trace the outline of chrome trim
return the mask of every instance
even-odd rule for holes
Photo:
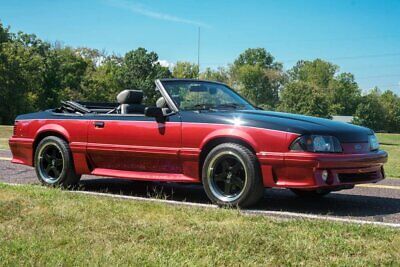
[[[162,84],[162,82],[158,78],[155,82],[157,89],[159,90],[161,94],[165,99],[168,105],[171,109],[175,113],[179,111],[178,107],[175,104],[175,103],[170,96]]]

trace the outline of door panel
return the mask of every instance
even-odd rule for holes
[[[140,116],[97,116],[90,122],[88,134],[88,142],[87,151],[94,168],[99,168],[130,171],[167,172],[168,173],[181,173],[182,169],[179,159],[179,152],[181,145],[181,123],[178,115],[170,116],[165,123],[157,123],[154,118],[145,117]]]

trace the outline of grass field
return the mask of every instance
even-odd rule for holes
[[[389,153],[389,160],[385,167],[387,176],[390,177],[400,178],[400,134],[377,134],[378,138],[381,143],[381,148],[385,150]],[[8,139],[12,134],[12,126],[0,126],[0,149],[9,149],[8,143]]]
[[[13,130],[13,126],[0,126],[0,149],[9,149],[8,141],[9,137],[11,137]]]
[[[379,140],[381,144],[381,149],[382,149],[388,152],[389,156],[389,158],[388,162],[385,166],[386,175],[389,177],[400,178],[400,134],[377,134]]]
[[[260,216],[240,215],[237,210],[209,209],[172,206],[165,204],[121,200],[99,197],[76,195],[63,191],[31,186],[12,186],[0,184],[0,261],[3,266],[28,265],[42,266],[67,265],[133,265],[140,266],[169,265],[173,266],[210,265],[227,266],[250,265],[301,265],[305,266],[338,265],[364,266],[369,265],[387,265],[398,266],[400,262],[400,239],[399,230],[373,226],[302,220],[276,220]]]

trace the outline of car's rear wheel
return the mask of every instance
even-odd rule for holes
[[[300,197],[307,198],[319,198],[327,195],[332,191],[325,189],[310,190],[298,189],[292,189],[294,188],[290,189],[293,193]]]
[[[75,186],[79,182],[80,176],[75,173],[72,156],[68,143],[59,137],[49,136],[41,140],[36,149],[35,154],[35,168],[38,179],[43,184],[49,186],[59,186],[65,188],[69,188]]]
[[[233,143],[225,143],[217,146],[209,152],[204,162],[202,170],[202,179],[205,192],[212,202],[222,206],[232,206],[247,207],[254,204],[262,198],[264,189],[257,160],[254,154],[247,148],[241,145]]]

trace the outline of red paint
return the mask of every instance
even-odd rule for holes
[[[179,182],[201,182],[200,173],[201,167],[199,163],[201,152],[208,143],[219,138],[230,138],[247,143],[255,152],[260,164],[265,187],[313,188],[332,187],[343,185],[378,181],[384,178],[382,167],[387,160],[387,153],[383,151],[370,152],[367,144],[363,145],[356,151],[353,144],[343,144],[344,153],[336,154],[297,152],[289,151],[289,145],[297,138],[298,134],[252,127],[216,124],[168,122],[164,123],[158,123],[154,121],[131,121],[105,120],[104,128],[96,128],[91,120],[32,120],[16,122],[16,133],[9,141],[13,156],[12,162],[33,166],[34,145],[40,136],[55,134],[64,138],[70,145],[73,156],[76,172],[80,174],[89,174],[124,178],[128,179]],[[357,181],[347,182],[340,181],[348,174],[359,174],[363,179]],[[325,183],[320,176],[323,169],[329,170],[329,183]]]
[[[158,123],[154,121],[104,121],[104,128],[97,128],[89,123],[88,133],[87,154],[92,164],[93,168],[114,169],[129,171],[140,171],[155,172],[178,173],[182,172],[179,155],[181,140],[181,123],[170,122],[162,123]]]

